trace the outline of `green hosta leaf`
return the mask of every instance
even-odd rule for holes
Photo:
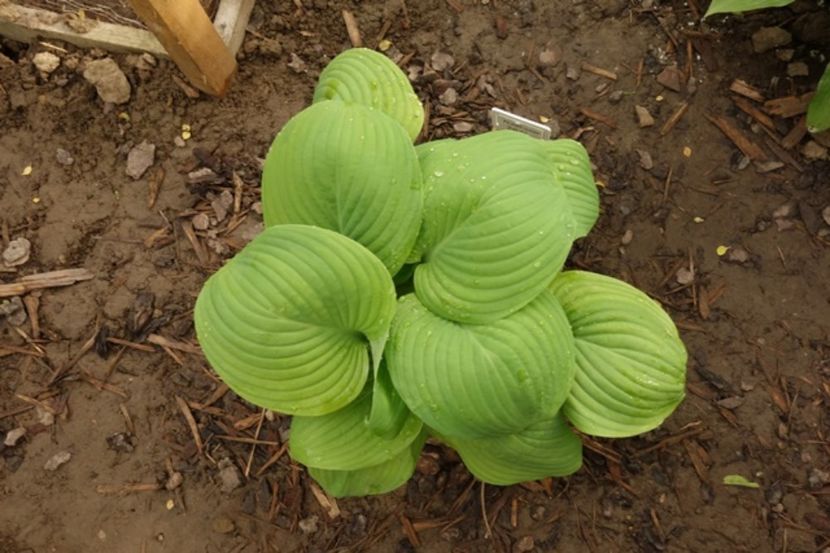
[[[386,115],[357,104],[347,105],[339,101],[330,101],[316,104],[302,111],[288,122],[275,140],[266,159],[262,182],[262,198],[265,223],[269,226],[290,223],[309,224],[339,232],[364,245],[386,265],[391,275],[395,274],[409,255],[417,235],[421,217],[421,174],[415,150],[402,128]]]
[[[708,17],[715,14],[724,13],[736,13],[767,8],[782,7],[792,3],[796,0],[712,0],[712,1],[704,17]]]
[[[565,401],[574,376],[574,347],[567,319],[562,309],[551,293],[545,291],[520,311],[487,325],[464,325],[451,322],[432,313],[412,295],[400,299],[386,354],[386,360],[395,387],[409,408],[427,425],[443,435],[453,437],[476,438],[516,433],[535,421],[552,417]]]
[[[403,126],[411,140],[416,139],[424,123],[424,113],[422,104],[416,95],[407,77],[396,64],[383,54],[364,48],[353,48],[345,51],[334,58],[321,73],[314,95],[313,103],[334,99],[351,102],[378,109],[390,116]]]
[[[575,237],[582,237],[587,235],[593,227],[599,215],[599,194],[593,176],[587,151],[578,141],[567,139],[541,142],[550,160],[556,183],[564,188],[575,225]]]
[[[269,227],[207,281],[197,300],[194,317],[198,339],[209,362],[230,388],[245,399],[257,405],[285,413],[314,416],[333,412],[347,405],[359,395],[369,376],[371,346],[373,359],[379,362],[395,308],[395,291],[391,278],[382,263],[361,245],[339,234],[319,228],[299,225]]]
[[[425,431],[408,446],[390,460],[367,468],[350,471],[341,471],[321,469],[311,467],[307,470],[326,492],[335,497],[343,497],[373,495],[390,492],[404,484],[413,474],[423,445],[427,435]]]
[[[824,73],[818,84],[816,93],[809,105],[807,115],[807,122],[809,130],[814,133],[821,132],[830,128],[830,63],[826,68]]]
[[[578,436],[572,432],[560,414],[550,419],[536,422],[517,434],[505,436],[472,440],[457,438],[441,438],[457,451],[466,466],[475,477],[484,482],[496,485],[510,485],[522,482],[537,480],[552,476],[565,476],[576,472],[582,465],[582,443]]]
[[[303,417],[295,416],[292,421],[290,437],[290,453],[293,458],[307,466],[327,470],[356,470],[363,469],[389,461],[410,445],[421,434],[422,422],[409,412],[405,423],[397,434],[388,439],[379,436],[370,429],[367,421],[372,405],[372,394],[365,393],[356,400],[341,410],[322,416]]]
[[[646,432],[658,426],[677,406],[684,396],[687,353],[672,321],[659,305],[639,290],[619,280],[605,276],[581,271],[570,271],[559,274],[550,287],[563,307],[570,321],[576,346],[576,379],[562,411],[577,429],[588,434],[605,437],[627,437]]]
[[[415,291],[421,302],[437,315],[459,322],[478,324],[496,320],[520,309],[538,295],[562,267],[574,237],[574,225],[564,188],[553,185],[549,161],[539,141],[513,131],[496,131],[463,140],[427,144],[419,148],[425,187],[424,204],[424,219],[415,249],[423,258],[415,273]]]
[[[382,361],[379,368],[376,372],[373,383],[372,402],[371,409],[366,421],[369,429],[379,436],[389,439],[394,438],[401,430],[407,421],[410,415],[409,411],[392,384],[391,377],[385,365]]]

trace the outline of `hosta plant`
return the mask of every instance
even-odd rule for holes
[[[454,447],[472,473],[484,482],[502,485],[574,473],[582,463],[580,432],[603,437],[633,436],[658,427],[684,397],[686,353],[674,325],[657,303],[623,281],[587,272],[562,270],[573,241],[587,234],[598,218],[599,202],[586,150],[572,140],[541,141],[512,131],[491,132],[469,138],[412,145],[423,123],[423,110],[406,77],[388,58],[371,50],[351,49],[335,58],[321,74],[312,105],[292,118],[277,136],[264,164],[262,198],[266,230],[207,281],[195,305],[196,335],[212,367],[238,395],[256,405],[293,416],[289,451],[332,496],[378,494],[400,487],[411,476],[423,445],[429,437]]]

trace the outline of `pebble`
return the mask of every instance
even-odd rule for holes
[[[797,213],[797,202],[791,200],[783,204],[777,208],[773,211],[772,216],[775,219],[787,218],[795,216]]]
[[[690,269],[685,267],[681,267],[676,274],[676,279],[678,283],[682,285],[686,285],[691,283],[695,280],[695,275],[694,271]]]
[[[472,123],[464,121],[460,121],[453,124],[453,129],[458,133],[468,133],[474,131],[474,126]]]
[[[532,551],[535,547],[534,537],[527,535],[520,538],[514,547],[514,551],[518,553],[526,553]]]
[[[173,471],[170,475],[166,483],[165,484],[165,488],[170,491],[172,491],[180,487],[183,482],[183,475],[177,471]]]
[[[131,93],[130,85],[125,75],[117,64],[111,57],[97,60],[88,63],[84,71],[83,75],[86,80],[95,86],[99,96],[104,102],[116,104],[123,104],[129,101]]]
[[[740,246],[735,246],[730,248],[726,256],[727,261],[741,264],[745,263],[750,259],[750,255],[745,249]]]
[[[209,229],[209,216],[205,213],[199,213],[192,218],[192,222],[194,229],[202,231]]]
[[[126,174],[135,180],[140,179],[149,168],[153,165],[156,146],[145,140],[133,147],[128,154],[127,159]]]
[[[56,161],[60,164],[65,166],[69,166],[73,164],[75,160],[70,153],[66,150],[62,148],[57,148],[56,153]]]
[[[304,534],[310,534],[316,532],[318,529],[318,518],[315,514],[299,521],[298,524],[299,527]]]
[[[653,117],[650,113],[647,108],[643,107],[644,106],[635,105],[634,109],[638,120],[639,127],[642,128],[650,127],[654,125],[655,121]]]
[[[777,49],[776,52],[776,57],[781,61],[786,62],[790,62],[793,58],[795,53],[795,49]]]
[[[46,462],[44,466],[44,469],[51,472],[56,470],[62,465],[66,463],[70,460],[72,456],[70,452],[66,451],[62,451],[57,453]]]
[[[791,77],[805,77],[809,76],[809,67],[806,63],[802,62],[794,62],[788,64],[787,69],[787,75]]]
[[[229,190],[225,189],[221,194],[213,199],[211,203],[211,206],[214,211],[217,221],[222,222],[227,216],[227,214],[233,204],[234,200],[233,196]]]
[[[640,165],[644,170],[649,171],[654,168],[654,163],[651,155],[648,151],[640,149],[635,150],[639,157],[639,161]]]
[[[199,169],[192,171],[188,174],[188,180],[190,184],[200,184],[208,182],[213,181],[217,178],[217,174],[209,168],[204,167]]]
[[[0,317],[5,317],[9,324],[16,326],[20,326],[26,322],[27,317],[25,308],[20,296],[14,296],[7,300],[0,301]]]
[[[621,238],[620,242],[623,246],[630,244],[632,242],[634,235],[633,231],[631,229],[627,229]]]
[[[225,457],[219,461],[217,465],[219,468],[218,476],[221,490],[226,493],[230,493],[241,486],[242,483],[239,471],[234,463]]]
[[[4,264],[8,267],[12,267],[21,265],[25,263],[29,260],[31,249],[31,244],[29,240],[23,237],[20,237],[9,242],[9,244],[3,252],[2,257]]]
[[[792,40],[792,35],[787,31],[779,27],[762,27],[751,36],[753,48],[756,53],[762,53],[780,47],[788,45]]]
[[[59,67],[61,62],[60,58],[56,55],[50,52],[40,52],[33,57],[33,63],[40,72],[44,74],[49,75]]]
[[[214,532],[221,534],[229,534],[235,531],[235,524],[228,516],[221,515],[213,519],[211,526]]]
[[[455,60],[451,55],[444,52],[437,51],[433,54],[430,59],[430,63],[432,67],[436,72],[440,72],[450,68],[455,64]]]
[[[296,73],[302,73],[306,71],[306,64],[297,54],[292,52],[290,56],[290,60],[287,65]]]
[[[566,72],[566,77],[567,79],[575,81],[579,79],[581,72],[577,66],[573,65],[568,65]]]
[[[827,205],[822,211],[822,218],[827,225],[830,226],[830,205]]]
[[[3,444],[8,447],[12,447],[16,446],[18,442],[26,433],[26,428],[22,427],[18,427],[11,430],[5,436]]]
[[[121,453],[131,453],[135,449],[133,436],[126,432],[117,432],[105,438],[109,449]]]
[[[609,102],[613,104],[617,104],[618,103],[622,100],[624,94],[622,90],[617,90],[610,93],[609,98]]]
[[[560,61],[561,57],[561,52],[555,49],[544,49],[539,54],[539,61],[540,65],[545,66],[554,66]]]
[[[808,476],[808,484],[811,489],[820,489],[826,484],[830,483],[830,472],[824,471],[817,468],[813,468],[810,472]]]

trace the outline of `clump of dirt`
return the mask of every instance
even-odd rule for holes
[[[827,44],[803,30],[823,14],[809,1],[788,8],[700,25],[701,2],[577,2],[438,0],[411,2],[257,2],[241,54],[239,75],[227,99],[191,98],[168,60],[0,41],[0,251],[19,237],[31,242],[28,262],[0,269],[0,287],[33,273],[84,268],[95,278],[23,294],[15,323],[0,321],[0,551],[584,551],[821,551],[830,544],[827,405],[830,400],[830,317],[827,269],[830,193],[826,137],[808,137],[803,130],[804,97],[815,85]],[[409,484],[387,496],[331,502],[286,454],[288,420],[240,401],[213,374],[193,341],[192,305],[203,281],[262,228],[258,186],[263,158],[277,130],[308,103],[320,68],[349,44],[341,13],[343,8],[353,11],[366,45],[379,46],[408,73],[430,114],[422,140],[487,131],[489,107],[497,106],[547,123],[556,135],[577,138],[590,150],[603,201],[598,227],[575,247],[568,264],[620,277],[646,291],[670,311],[690,351],[687,400],[659,430],[627,440],[586,440],[584,468],[572,477],[501,488],[476,483],[451,450],[429,443]],[[128,104],[104,104],[82,74],[88,62],[111,56],[128,78],[132,91]],[[762,27],[780,27],[792,36],[789,42],[757,54],[751,37]],[[47,74],[35,68],[32,58],[43,50],[57,54],[61,63]],[[758,489],[726,486],[726,475],[739,475],[759,485]],[[144,149],[140,170],[126,173],[131,150]],[[789,63],[806,63],[808,76],[786,77]]]

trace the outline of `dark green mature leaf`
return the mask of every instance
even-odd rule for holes
[[[337,498],[344,497],[372,495],[387,493],[403,485],[413,474],[423,445],[427,436],[426,431],[422,431],[420,435],[406,448],[402,450],[394,457],[388,461],[369,467],[352,471],[340,471],[321,469],[312,467],[308,469],[309,473],[327,493]]]
[[[572,432],[561,415],[557,415],[551,419],[536,422],[520,432],[512,435],[473,440],[458,438],[441,438],[457,451],[466,466],[475,477],[484,482],[496,485],[510,485],[522,482],[537,480],[552,476],[565,476],[576,472],[582,465],[582,443],[578,436]]]
[[[611,277],[580,271],[568,271],[559,275],[550,286],[563,307],[571,325],[576,346],[576,378],[562,412],[578,430],[591,435],[606,437],[625,437],[640,434],[656,427],[673,412],[684,396],[687,353],[672,321],[659,305],[634,287]]]
[[[389,461],[410,445],[421,434],[422,422],[408,412],[405,422],[397,433],[388,439],[377,435],[370,428],[367,421],[372,405],[372,394],[367,391],[356,400],[341,410],[322,416],[303,417],[295,416],[292,421],[290,439],[290,453],[293,458],[307,466],[329,470],[354,470],[363,469]]]
[[[823,75],[820,80],[815,94],[808,108],[807,117],[807,122],[809,130],[814,133],[821,132],[830,129],[830,64],[828,64]]]
[[[423,107],[407,77],[396,64],[383,54],[364,48],[354,48],[345,51],[334,58],[321,73],[314,95],[313,102],[317,103],[326,100],[337,99],[377,109],[387,114],[403,126],[412,141],[417,137],[423,125],[424,119]]]
[[[550,162],[539,141],[512,131],[497,131],[457,141],[444,141],[418,147],[424,178],[424,219],[414,252],[423,259],[415,274],[415,290],[420,301],[437,315],[459,322],[479,324],[496,320],[520,309],[536,297],[562,267],[575,235],[575,227],[564,188],[554,185]]]
[[[245,399],[257,405],[285,413],[315,416],[333,412],[347,405],[359,395],[369,376],[371,355],[377,369],[395,310],[395,292],[391,277],[382,263],[361,245],[339,234],[319,228],[300,225],[282,225],[268,228],[207,281],[197,300],[194,317],[198,339],[209,362],[230,388]]]
[[[550,418],[560,409],[568,394],[574,375],[574,347],[567,318],[552,293],[545,291],[528,305],[507,317],[485,325],[464,325],[451,322],[432,313],[411,294],[400,299],[385,358],[395,387],[409,408],[427,425],[443,435],[452,437],[477,438],[516,433],[536,421]]]
[[[754,10],[769,8],[787,6],[796,0],[712,0],[704,18],[713,15],[721,13],[737,13]]]
[[[269,226],[288,223],[309,224],[336,231],[364,245],[384,263],[391,274],[395,274],[405,262],[414,244],[421,221],[421,198],[422,177],[415,150],[401,126],[381,112],[356,104],[349,105],[335,100],[316,104],[302,111],[288,122],[275,140],[265,162],[262,181],[262,198],[265,223]]]

